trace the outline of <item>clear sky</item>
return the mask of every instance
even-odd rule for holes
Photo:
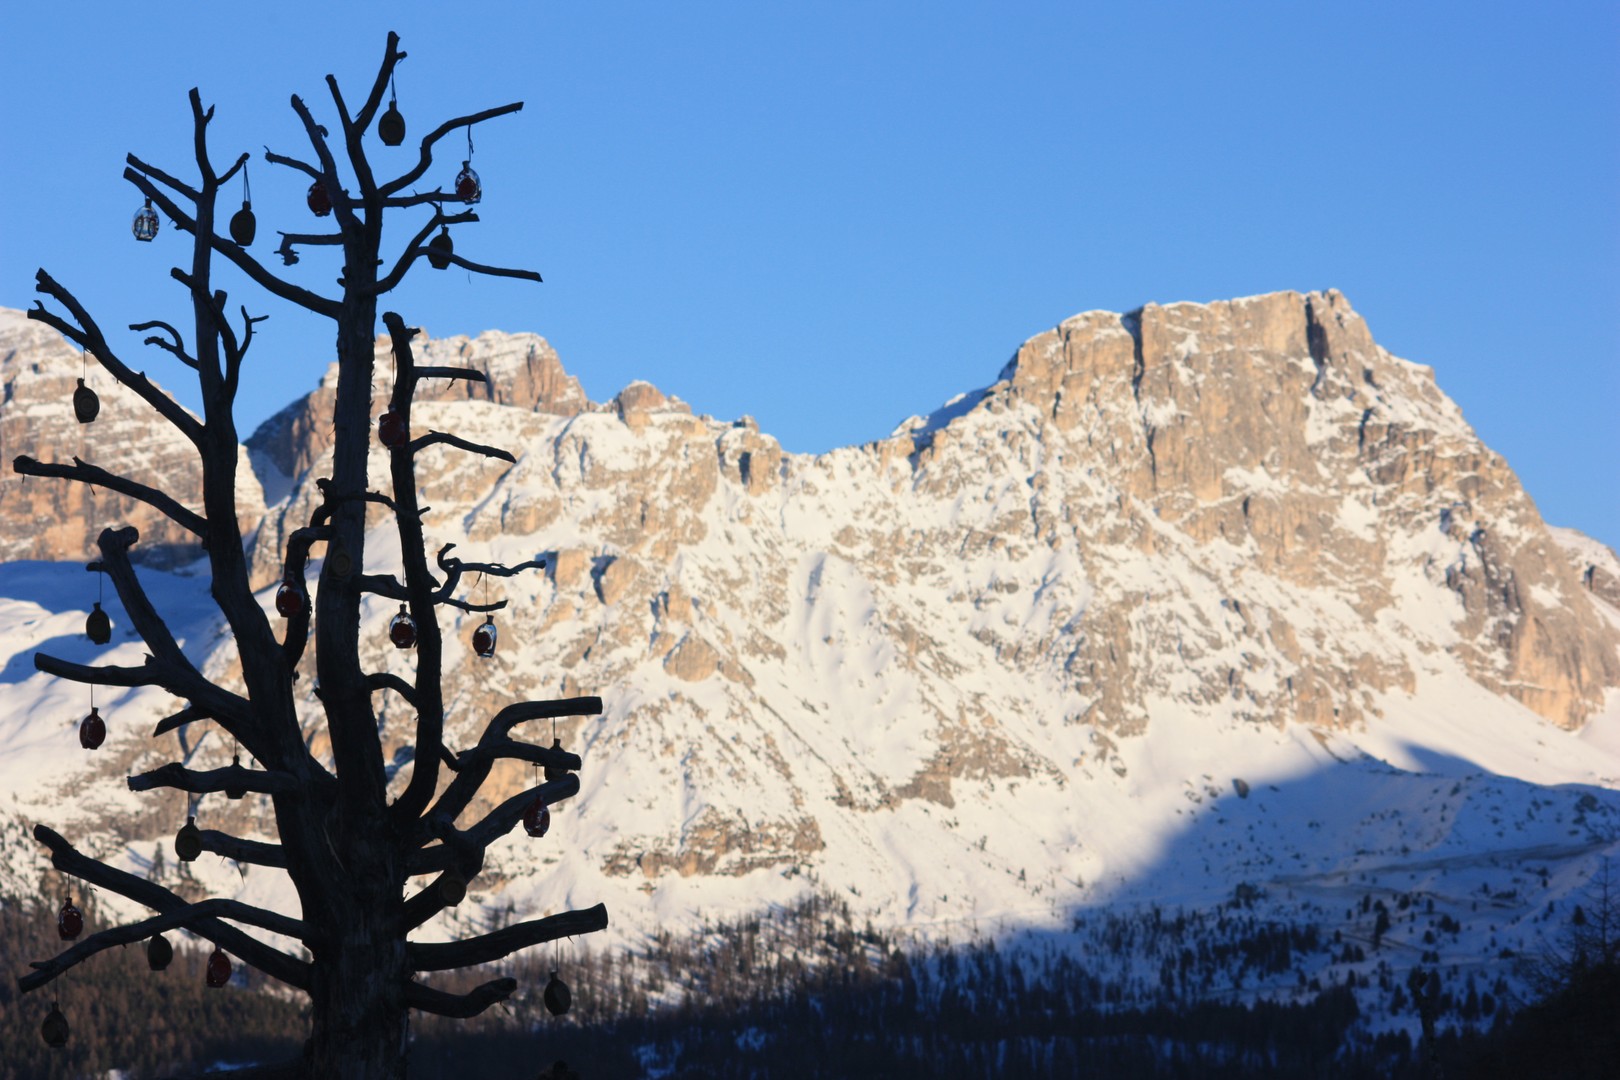
[[[816,451],[884,436],[902,419],[990,381],[1020,341],[1081,310],[1331,287],[1342,288],[1388,350],[1429,365],[1486,441],[1508,458],[1548,519],[1620,543],[1620,4],[858,3],[127,4],[11,4],[0,84],[0,306],[28,307],[38,265],[78,292],[107,327],[187,312],[167,269],[187,257],[173,230],[142,246],[128,232],[139,199],[120,175],[126,150],[189,176],[189,87],[219,108],[211,132],[219,162],[248,149],[263,257],[277,229],[308,230],[300,177],[262,162],[264,145],[295,155],[308,148],[287,99],[295,91],[331,118],[323,76],[336,73],[352,101],[368,87],[390,28],[405,39],[397,92],[411,133],[396,159],[440,119],[521,98],[526,110],[475,132],[483,224],[457,230],[457,251],[485,262],[534,266],[547,277],[540,286],[421,269],[387,303],[437,337],[492,328],[542,332],[598,401],[640,377],[722,419],[751,413],[791,451]],[[240,412],[244,431],[314,384],[332,355],[329,324],[223,279],[266,322]],[[313,252],[287,274],[330,290],[338,264]],[[143,366],[188,401],[187,372],[150,349]],[[433,180],[448,184],[461,155],[447,153]]]

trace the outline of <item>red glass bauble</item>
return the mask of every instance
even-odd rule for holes
[[[480,201],[482,193],[480,180],[478,175],[470,166],[470,161],[464,161],[462,168],[455,178],[455,190],[457,198],[470,204],[474,204]]]
[[[497,629],[492,619],[488,619],[473,632],[472,643],[475,653],[482,658],[489,658],[494,655],[497,638]]]
[[[82,719],[79,731],[79,736],[82,747],[88,750],[98,749],[104,742],[106,735],[105,723],[99,715],[98,708],[92,707],[91,711]]]
[[[416,624],[408,612],[405,604],[401,604],[399,613],[391,620],[389,628],[389,636],[392,643],[401,650],[407,650],[413,648],[417,640]]]
[[[323,183],[318,179],[311,184],[306,197],[308,208],[318,217],[324,217],[329,215],[333,209],[330,197]]]
[[[307,607],[307,599],[302,583],[289,575],[279,587],[275,600],[275,605],[278,612],[283,618],[292,618],[304,613]]]
[[[59,912],[58,921],[58,930],[60,938],[64,940],[75,940],[84,929],[84,920],[82,912],[74,905],[70,896],[64,903]]]
[[[536,797],[525,812],[523,820],[525,831],[532,837],[541,837],[545,836],[550,826],[550,812],[541,796]]]
[[[219,988],[225,986],[230,980],[232,972],[232,966],[230,960],[222,950],[216,947],[208,960],[206,970],[206,985],[211,988]]]
[[[409,438],[405,420],[391,407],[378,418],[378,437],[385,447],[396,448],[404,445]]]

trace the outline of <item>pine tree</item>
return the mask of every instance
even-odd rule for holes
[[[276,844],[201,829],[200,848],[246,864],[285,869],[303,911],[295,917],[220,897],[191,902],[159,883],[106,865],[42,824],[33,831],[58,870],[151,909],[149,918],[89,935],[19,980],[23,991],[37,990],[100,950],[182,928],[309,997],[309,1037],[296,1074],[356,1079],[404,1076],[408,1010],[467,1019],[514,994],[515,981],[499,978],[457,995],[420,982],[417,974],[490,963],[528,946],[606,927],[603,906],[548,916],[451,943],[413,943],[408,935],[458,899],[483,866],[485,850],[528,814],[578,793],[579,757],[513,737],[525,721],[600,713],[599,697],[512,703],[491,717],[475,748],[455,754],[444,743],[442,608],[481,612],[503,607],[460,599],[456,589],[472,573],[500,577],[543,567],[462,561],[445,546],[429,564],[414,471],[416,455],[435,444],[511,462],[512,454],[441,431],[414,432],[411,402],[421,379],[483,380],[474,369],[418,366],[411,351],[414,332],[396,312],[381,314],[392,341],[396,379],[379,432],[389,456],[389,492],[374,491],[367,474],[378,302],[425,257],[433,266],[538,281],[538,273],[476,264],[449,246],[448,227],[477,222],[478,180],[466,165],[452,189],[415,193],[444,137],[522,109],[521,101],[446,120],[423,137],[411,168],[380,181],[367,154],[371,131],[395,145],[404,135],[394,104],[378,115],[403,51],[390,33],[381,65],[359,109],[351,113],[334,77],[326,76],[337,120],[331,136],[300,97],[290,99],[314,153],[311,161],[266,151],[266,160],[309,182],[309,208],[336,225],[324,233],[283,233],[277,253],[291,266],[303,248],[342,250],[341,292],[330,297],[284,279],[248,253],[254,229],[238,216],[221,236],[217,198],[249,156],[217,173],[206,144],[213,111],[190,91],[197,179],[187,182],[130,154],[123,176],[148,200],[136,222],[137,239],[150,239],[160,212],[191,238],[190,265],[170,272],[190,297],[192,348],[172,324],[156,319],[130,327],[196,374],[204,410],[195,417],[123,360],[74,294],[40,270],[36,289],[66,312],[39,303],[29,314],[82,348],[194,445],[202,470],[202,506],[79,458],[60,463],[17,457],[17,473],[93,485],[148,504],[198,538],[207,555],[212,595],[240,654],[243,693],[210,682],[183,653],[131,560],[139,533],[129,526],[103,529],[91,569],[107,576],[149,654],[141,666],[83,665],[36,653],[35,667],[56,677],[93,686],[159,687],[188,704],[156,726],[154,739],[203,721],[217,725],[264,767],[193,770],[180,760],[128,778],[131,790],[177,789],[193,796],[243,791],[269,797],[278,835]],[[235,500],[239,445],[232,407],[258,322],[243,305],[239,329],[210,277],[216,258],[231,262],[261,289],[335,322],[339,378],[330,420],[335,434],[332,475],[318,482],[323,499],[308,523],[288,537],[278,620],[266,614],[252,590]],[[365,670],[359,645],[361,604],[368,594],[401,604],[401,637],[414,637],[415,679]],[[389,785],[373,699],[395,693],[415,712],[414,751],[407,782]],[[477,821],[458,825],[499,759],[546,765],[548,780],[505,800]],[[379,504],[391,515],[402,553],[395,573],[366,564],[366,512]],[[301,665],[314,680],[330,756],[312,754],[295,706]],[[433,210],[386,269],[380,256],[385,213]],[[307,959],[271,945],[253,932],[266,931],[303,943]],[[306,585],[306,569],[317,550],[323,556],[314,590]]]

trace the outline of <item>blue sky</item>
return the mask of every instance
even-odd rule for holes
[[[1394,4],[514,4],[64,4],[8,11],[6,65],[0,65],[0,305],[26,308],[41,264],[89,303],[106,326],[186,313],[166,270],[186,257],[172,230],[141,246],[127,232],[139,199],[120,175],[126,150],[179,171],[189,162],[189,87],[219,108],[211,133],[218,161],[248,149],[261,236],[311,225],[297,177],[262,162],[262,146],[296,154],[308,146],[286,101],[295,91],[330,118],[323,76],[334,72],[353,98],[368,86],[389,28],[405,39],[398,100],[414,135],[455,114],[520,98],[526,110],[475,132],[483,224],[458,231],[457,250],[479,260],[540,268],[543,286],[419,270],[388,304],[436,336],[495,328],[545,333],[594,399],[642,377],[723,419],[749,413],[794,452],[881,438],[900,420],[989,381],[1020,341],[1081,310],[1329,287],[1342,288],[1388,350],[1429,365],[1486,441],[1508,458],[1548,519],[1620,543],[1620,5]],[[313,384],[331,356],[330,325],[225,279],[237,300],[268,314],[240,412],[245,430]],[[329,289],[338,267],[314,253],[288,274]],[[151,351],[143,366],[187,400],[185,371]]]

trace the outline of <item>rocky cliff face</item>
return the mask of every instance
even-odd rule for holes
[[[547,553],[547,572],[488,585],[491,598],[507,598],[497,658],[481,663],[465,646],[477,619],[461,618],[449,648],[452,745],[466,746],[500,702],[565,693],[602,693],[607,715],[557,729],[588,761],[565,887],[789,875],[839,862],[886,882],[910,844],[943,821],[980,843],[915,876],[956,895],[986,854],[976,826],[992,806],[1045,806],[999,856],[1046,868],[1007,887],[1036,894],[1137,856],[1068,822],[1039,835],[1035,820],[1067,822],[1077,801],[1102,800],[1108,785],[1149,784],[1133,770],[1173,752],[1154,733],[1307,732],[1323,745],[1375,723],[1398,728],[1408,717],[1455,714],[1456,723],[1580,726],[1620,684],[1620,561],[1598,543],[1546,527],[1505,462],[1482,444],[1425,368],[1388,355],[1342,296],[1329,291],[1081,314],[1023,344],[995,381],[873,443],[816,456],[790,455],[750,421],[719,422],[640,382],[606,403],[590,403],[541,338],[498,334],[425,344],[423,362],[488,367],[494,392],[457,384],[416,408],[416,423],[514,450],[515,466],[436,447],[419,461],[431,543],[456,542],[466,557],[514,562]],[[277,578],[283,536],[308,520],[327,447],[320,419],[331,381],[269,422],[249,443],[271,496],[252,554],[261,583]],[[7,362],[6,442],[47,458],[76,448],[65,384],[11,389],[14,371],[69,367],[77,358],[41,341]],[[410,674],[410,656],[385,647],[386,603],[366,611],[375,667]],[[66,543],[83,534],[72,507],[9,502],[4,511],[61,521]],[[378,517],[365,568],[393,571],[398,544]],[[411,717],[385,713],[387,747],[404,755]],[[1213,773],[1183,778],[1201,804]],[[524,780],[514,771],[490,794],[499,798]]]

